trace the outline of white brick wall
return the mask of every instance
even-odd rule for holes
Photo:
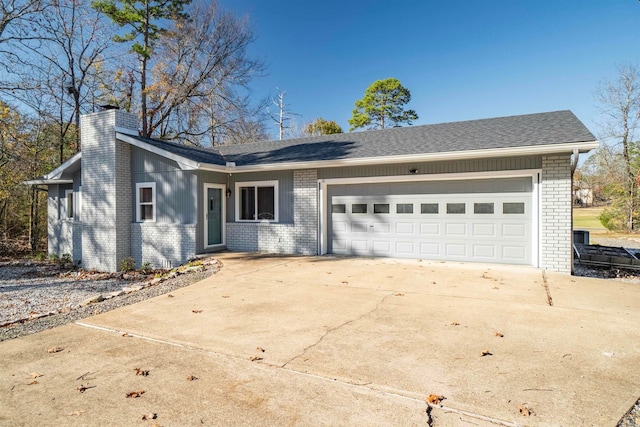
[[[316,170],[300,170],[294,172],[294,182],[293,186],[294,200],[294,224],[264,223],[226,223],[226,234],[227,248],[236,251],[255,251],[279,253],[312,255],[317,253],[317,223],[318,219],[317,202],[317,175]]]
[[[131,255],[136,261],[136,267],[140,267],[142,263],[149,262],[155,268],[168,268],[175,267],[186,262],[196,254],[196,224],[170,224],[148,223],[131,223],[130,227],[131,233]]]
[[[130,226],[132,214],[131,176],[130,167],[130,146],[115,139],[115,127],[124,127],[137,130],[137,119],[135,115],[117,110],[110,110],[81,116],[82,157],[82,180],[83,185],[82,216],[83,231],[82,236],[82,263],[85,268],[106,271],[117,271],[121,261],[130,255]]]
[[[572,231],[571,206],[571,167],[569,154],[551,155],[542,157],[541,220],[541,246],[542,251],[541,268],[564,273],[571,273],[572,261],[571,235]]]

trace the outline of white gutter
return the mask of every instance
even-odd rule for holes
[[[586,152],[599,147],[599,141],[590,141],[586,142],[542,145],[537,146],[515,147],[434,153],[415,154],[398,156],[387,156],[363,158],[343,159],[300,162],[285,162],[256,165],[238,166],[234,168],[234,172],[256,172],[268,170],[280,170],[303,169],[384,164],[427,162],[437,161],[474,159],[496,157],[517,157],[531,155],[571,153],[575,150]],[[218,170],[220,166],[202,164],[202,169],[213,170]]]
[[[47,179],[43,178],[41,179],[37,179],[26,181],[21,182],[21,184],[28,185],[40,185],[61,184],[72,184],[74,180],[68,179]]]

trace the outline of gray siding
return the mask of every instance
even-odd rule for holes
[[[517,157],[490,159],[476,159],[453,161],[410,163],[350,167],[328,168],[318,169],[318,179],[347,178],[360,177],[409,175],[409,169],[417,169],[417,174],[471,173],[475,172],[509,170],[532,169],[540,169],[542,166],[541,156],[528,156],[526,157]]]
[[[293,171],[274,171],[272,172],[258,172],[234,174],[230,175],[229,186],[232,191],[232,196],[227,201],[227,222],[235,222],[235,199],[236,201],[235,186],[235,182],[265,181],[278,180],[279,192],[278,196],[279,202],[279,223],[290,224],[294,223],[294,200]]]
[[[181,170],[175,162],[138,148],[132,147],[131,165],[132,169],[132,181],[131,185],[132,197],[132,216],[134,223],[136,219],[135,188],[137,183],[156,182],[156,223],[163,224],[195,224],[197,220],[197,208],[196,203],[198,183],[197,174],[193,171]]]

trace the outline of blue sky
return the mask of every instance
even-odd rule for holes
[[[421,118],[413,124],[424,124],[570,109],[597,135],[600,121],[593,94],[601,78],[615,78],[617,63],[640,63],[640,2],[633,0],[555,0],[509,0],[441,1],[422,0],[370,1],[240,0],[219,0],[223,7],[240,15],[248,15],[257,38],[250,54],[264,58],[268,66],[267,75],[252,84],[256,97],[275,95],[277,87],[287,91],[286,100],[292,111],[302,115],[301,123],[320,117],[338,122],[346,132],[354,103],[374,80],[396,77],[411,91],[412,100],[408,107],[414,109]],[[268,130],[276,137],[276,125]]]

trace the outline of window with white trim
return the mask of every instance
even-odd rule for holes
[[[73,190],[65,190],[65,201],[66,211],[65,218],[69,219],[73,219],[74,217],[75,206],[74,205],[74,195]]]
[[[136,222],[154,222],[156,219],[156,182],[146,182],[144,183],[136,183]]]
[[[278,222],[278,181],[258,181],[256,182],[237,182],[235,186],[236,188],[236,196],[235,200],[236,206],[236,221],[267,221]]]

